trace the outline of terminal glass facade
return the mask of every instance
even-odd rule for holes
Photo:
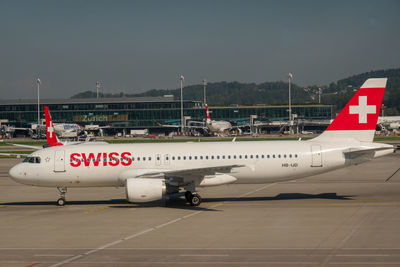
[[[160,124],[171,124],[180,125],[180,101],[155,97],[144,100],[120,98],[122,99],[82,99],[76,100],[72,99],[44,100],[41,106],[41,118],[44,119],[43,108],[46,104],[49,108],[54,122],[73,123],[77,123],[83,125],[91,124],[102,125],[109,125],[115,127],[126,127],[139,128],[156,127]],[[258,119],[262,121],[273,120],[288,120],[288,106],[268,106],[264,105],[244,106],[240,106],[216,107],[210,107],[210,114],[213,119],[230,121],[234,123],[239,123],[242,121],[249,121],[250,115],[257,115]],[[18,127],[26,127],[33,123],[37,123],[37,105],[34,100],[16,101],[8,100],[0,102],[0,120],[8,120],[8,124],[14,125]],[[298,106],[294,105],[292,108],[292,113],[297,115],[299,119],[316,119],[323,120],[332,118],[332,106],[326,105],[304,105]],[[199,101],[184,101],[184,116],[190,116],[192,121],[202,121],[206,118],[205,109]]]

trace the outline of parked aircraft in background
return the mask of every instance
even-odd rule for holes
[[[233,129],[232,128],[232,124],[231,123],[227,121],[223,121],[211,120],[209,113],[208,105],[206,103],[206,118],[207,116],[206,125],[207,127],[211,133],[212,134],[220,134],[224,133],[227,134],[229,130]]]
[[[58,145],[35,151],[22,162],[10,169],[9,174],[16,182],[29,185],[49,187],[57,187],[60,191],[60,197],[57,201],[58,205],[64,205],[67,187],[116,187],[125,186],[127,200],[131,202],[146,202],[159,200],[168,194],[173,194],[185,190],[186,200],[195,207],[201,203],[201,197],[196,191],[197,187],[213,186],[232,183],[240,183],[249,184],[278,182],[300,178],[325,172],[364,162],[394,152],[393,145],[373,143],[375,130],[387,79],[381,78],[367,80],[321,136],[305,141],[277,141],[186,143],[159,143],[91,145],[85,144],[62,146]]]
[[[383,117],[379,117],[378,120],[378,124],[379,124],[381,129],[385,129],[386,131],[393,132],[396,134],[400,134],[400,116],[387,116]]]

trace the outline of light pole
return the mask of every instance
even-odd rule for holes
[[[39,77],[37,79],[37,90],[38,102],[37,106],[38,105],[37,111],[38,115],[38,128],[40,124],[40,87],[41,81]]]
[[[100,82],[98,81],[96,81],[96,85],[97,99],[99,98],[99,92]]]
[[[203,81],[203,85],[204,93],[203,91],[204,95],[203,106],[204,108],[207,102],[206,101],[206,90],[207,80],[205,79],[203,79],[202,83]]]
[[[322,88],[318,88],[319,99],[318,97],[319,101],[319,105],[321,102],[321,100]]]
[[[184,127],[183,123],[184,125],[183,109],[183,85],[184,77],[181,73],[179,76],[180,83],[181,95],[181,131],[183,135],[184,133]]]
[[[292,117],[291,100],[291,80],[293,77],[292,73],[289,73],[288,76],[289,93],[289,101],[288,99],[289,103],[289,131],[291,134],[292,128]]]

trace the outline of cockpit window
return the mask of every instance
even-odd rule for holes
[[[40,164],[41,160],[40,157],[27,157],[23,162],[33,163]]]

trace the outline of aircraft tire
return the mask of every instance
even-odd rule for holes
[[[201,204],[202,200],[200,196],[201,195],[196,194],[192,194],[190,201],[190,205],[193,206],[199,206]]]
[[[64,206],[66,202],[65,199],[61,198],[60,197],[57,201],[57,205],[60,206]]]

